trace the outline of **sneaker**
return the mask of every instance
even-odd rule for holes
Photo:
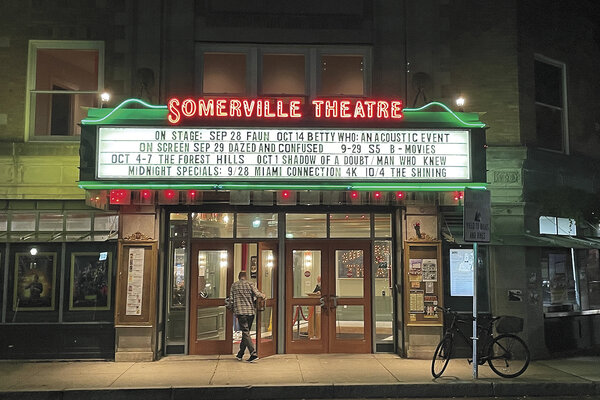
[[[242,356],[243,358],[243,353],[241,356],[239,353],[236,355],[236,359],[239,361],[242,361],[243,360]]]
[[[249,362],[253,362],[259,359],[259,357],[255,354],[251,355],[247,360]]]

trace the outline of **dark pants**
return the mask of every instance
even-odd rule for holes
[[[251,356],[252,355],[256,354],[250,335],[250,329],[254,320],[254,315],[236,315],[242,332],[242,338],[240,344],[240,349],[238,353],[239,357],[243,356],[246,348],[247,348]]]

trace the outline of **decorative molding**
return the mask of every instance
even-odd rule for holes
[[[133,233],[130,235],[126,237],[123,238],[126,240],[153,240],[152,238],[138,231],[138,232]]]
[[[493,183],[517,184],[521,184],[521,175],[520,170],[498,170],[493,172]]]
[[[438,239],[434,238],[427,234],[421,234],[421,237],[413,236],[415,237],[410,237],[406,240],[408,241],[415,242],[423,241],[424,242],[429,242],[437,240]]]

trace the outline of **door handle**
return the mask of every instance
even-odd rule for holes
[[[261,298],[258,298],[257,301],[257,307],[258,311],[264,311],[266,306],[266,300]]]
[[[323,308],[326,307],[326,300],[325,296],[321,297],[320,297],[319,301],[319,305]]]
[[[333,305],[330,305],[330,309],[334,309],[337,308],[338,304],[338,300],[337,296],[331,296],[330,298],[331,302],[329,302]]]

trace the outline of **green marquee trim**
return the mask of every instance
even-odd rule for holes
[[[462,124],[467,126],[480,128],[484,128],[486,125],[483,123],[473,123],[467,122],[462,119],[446,105],[440,102],[431,102],[417,109],[411,108],[407,108],[403,109],[403,113],[409,112],[409,113],[422,111],[433,106],[438,106],[443,108]]]
[[[105,108],[107,109],[91,109],[88,113],[88,117],[94,114],[92,110],[105,110],[109,112],[102,117],[97,119],[84,119],[80,122],[85,125],[92,124],[97,124],[103,122],[108,122],[109,117],[113,116],[116,117],[117,111],[123,109],[128,105],[134,103],[140,104],[150,109],[161,110],[167,110],[167,105],[152,105],[140,99],[135,98],[131,98],[124,101],[117,106],[113,109]]]
[[[152,105],[140,99],[132,98],[124,101],[114,108],[92,108],[88,110],[88,117],[80,122],[84,125],[154,125],[167,126],[167,120],[168,110],[166,105]],[[397,123],[398,129],[407,124],[422,124],[432,128],[443,126],[466,128],[486,128],[485,124],[480,121],[478,113],[455,112],[443,103],[437,102],[432,102],[418,108],[403,108],[404,118]],[[445,111],[439,112],[425,111],[434,106],[441,107]],[[127,108],[133,104],[138,104],[146,108]],[[260,121],[248,122],[260,126]],[[223,124],[227,125],[227,120],[223,120]],[[220,122],[211,120],[212,124]],[[283,126],[286,121],[281,121]],[[372,122],[377,125],[377,120]],[[333,121],[323,121],[329,123]]]
[[[488,189],[486,183],[372,183],[359,182],[347,184],[333,184],[329,183],[317,184],[275,183],[234,183],[230,182],[216,183],[179,183],[157,182],[133,182],[111,181],[79,181],[79,187],[88,190],[124,189],[137,190],[146,189],[209,190],[222,190],[226,191],[235,190],[322,190],[345,191],[351,190],[362,191],[461,191],[467,188],[482,190]]]

